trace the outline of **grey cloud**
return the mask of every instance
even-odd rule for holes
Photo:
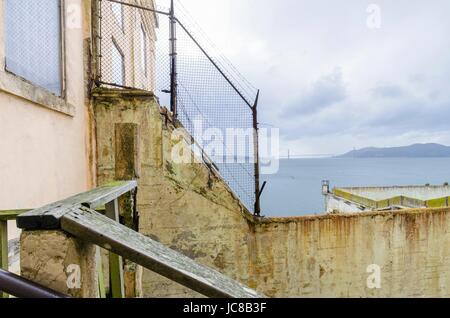
[[[450,81],[450,36],[450,0],[425,1],[381,0],[377,2],[382,8],[382,28],[375,30],[368,29],[366,23],[368,1],[350,0],[341,3],[325,0],[284,0],[280,1],[254,0],[243,1],[225,0],[220,2],[222,6],[229,7],[229,13],[210,18],[211,0],[187,0],[182,3],[195,15],[202,27],[221,48],[229,48],[224,52],[236,66],[261,92],[259,107],[259,122],[281,128],[281,148],[286,140],[302,143],[309,139],[317,141],[316,153],[328,153],[327,147],[350,149],[356,141],[379,144],[389,143],[393,136],[406,135],[405,143],[414,143],[415,132],[420,131],[424,136],[441,135],[443,140],[450,140],[450,91],[447,86]],[[279,23],[273,23],[281,15],[285,19]],[[330,73],[336,65],[342,68]],[[311,148],[316,147],[311,140]]]
[[[311,85],[310,89],[300,94],[302,95],[283,110],[282,117],[287,118],[296,117],[300,115],[310,115],[329,107],[346,99],[347,93],[345,85],[343,81],[342,73],[340,69],[336,69],[334,72],[321,78]]]
[[[396,85],[389,84],[385,84],[376,87],[371,90],[372,94],[375,97],[388,98],[398,98],[403,96],[406,94],[404,90],[400,86]]]

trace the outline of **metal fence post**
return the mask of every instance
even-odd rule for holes
[[[0,269],[8,270],[8,240],[7,221],[5,220],[0,220]],[[8,295],[0,291],[0,298],[8,298]]]
[[[171,83],[170,86],[171,86],[170,90],[171,96],[170,100],[171,108],[174,118],[178,117],[177,116],[177,58],[176,35],[176,25],[177,21],[175,15],[174,6],[174,2],[175,1],[171,0],[171,6],[169,20],[170,18],[170,48],[171,70],[170,79]]]
[[[256,97],[255,102],[252,108],[253,122],[253,131],[254,161],[255,183],[255,199],[254,214],[259,217],[261,213],[260,200],[260,177],[259,154],[259,132],[258,123],[257,108],[259,99],[259,95],[260,91],[258,90]]]

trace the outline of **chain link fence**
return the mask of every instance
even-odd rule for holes
[[[216,168],[235,194],[250,211],[259,214],[259,176],[257,154],[256,111],[257,91],[216,48],[179,2],[179,16],[168,9],[156,8],[151,0],[122,2],[113,0],[98,0],[97,6],[99,22],[98,29],[99,33],[97,83],[107,87],[118,87],[148,90],[156,94],[162,106],[166,106],[175,112],[176,117],[195,140],[205,154],[213,161]],[[174,28],[170,29],[172,20]]]

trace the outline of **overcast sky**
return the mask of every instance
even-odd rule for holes
[[[345,0],[181,0],[183,5],[220,49],[255,86],[261,89],[260,122],[280,128],[282,155],[289,149],[295,154],[336,154],[367,146],[395,146],[421,142],[436,142],[450,145],[450,1],[446,0],[385,0],[381,1]],[[367,11],[370,4],[376,4],[381,10],[379,29],[375,20],[367,19],[377,13]],[[158,0],[162,6],[167,0]]]

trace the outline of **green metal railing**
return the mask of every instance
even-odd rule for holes
[[[9,253],[8,246],[8,227],[7,225],[8,221],[12,221],[16,219],[19,215],[25,212],[27,212],[30,210],[9,210],[5,211],[0,211],[0,268],[7,271],[9,267],[9,261],[8,257]],[[6,293],[0,292],[0,298],[7,298],[9,297]]]

